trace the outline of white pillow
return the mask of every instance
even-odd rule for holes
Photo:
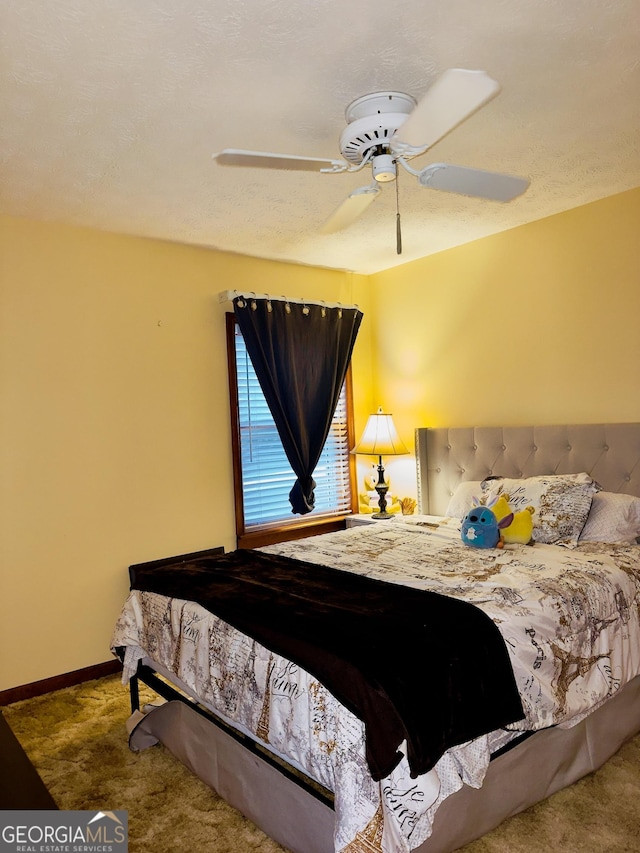
[[[593,496],[599,487],[587,473],[576,474],[539,476],[522,479],[499,478],[484,480],[482,485],[487,501],[504,493],[509,494],[509,504],[514,513],[532,505],[535,510],[533,517],[533,541],[542,543],[563,545],[573,547],[577,544],[579,536],[586,523],[591,506]]]
[[[611,544],[634,544],[640,536],[640,497],[602,491],[594,495],[590,512],[586,523],[579,538],[579,542],[605,542]]]
[[[482,484],[480,481],[466,481],[459,483],[450,499],[445,515],[452,518],[458,518],[462,519],[473,506],[475,497],[479,501],[483,495]]]

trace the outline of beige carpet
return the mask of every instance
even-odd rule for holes
[[[173,756],[160,745],[135,754],[128,750],[125,720],[129,714],[128,693],[117,677],[110,677],[14,704],[2,711],[61,809],[123,809],[129,812],[129,848],[132,853],[175,853],[194,849],[203,853],[282,853],[282,849],[186,770]],[[600,770],[505,823],[485,837],[465,847],[463,853],[640,853],[640,736],[635,737]]]

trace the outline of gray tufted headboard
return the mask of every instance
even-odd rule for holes
[[[415,430],[418,485],[419,513],[443,515],[457,484],[467,480],[481,480],[490,475],[514,477],[523,477],[554,473],[578,473],[586,471],[607,491],[640,495],[640,423],[602,424],[514,427],[421,428]]]

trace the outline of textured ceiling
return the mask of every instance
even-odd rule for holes
[[[0,7],[0,213],[165,239],[266,258],[372,273],[640,185],[640,0],[394,0],[149,0],[2,0]],[[404,91],[419,99],[442,72],[451,67],[483,69],[502,84],[502,93],[411,165],[446,162],[529,177],[528,192],[507,205],[423,188],[403,172],[399,184],[404,254],[395,254],[395,185],[389,185],[355,225],[337,234],[319,234],[323,222],[352,190],[371,181],[367,173],[320,174],[220,167],[211,156],[226,147],[339,159],[338,139],[345,125],[344,108],[357,97],[376,90]]]

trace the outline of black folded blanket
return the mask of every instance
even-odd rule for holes
[[[254,550],[238,550],[219,557],[206,557],[184,563],[155,566],[138,565],[132,573],[132,588],[196,602],[269,649],[294,662],[318,679],[334,696],[365,724],[367,760],[374,781],[386,777],[402,758],[398,748],[406,738],[408,763],[413,777],[428,772],[447,749],[524,717],[506,646],[495,624],[483,611],[465,601]]]

